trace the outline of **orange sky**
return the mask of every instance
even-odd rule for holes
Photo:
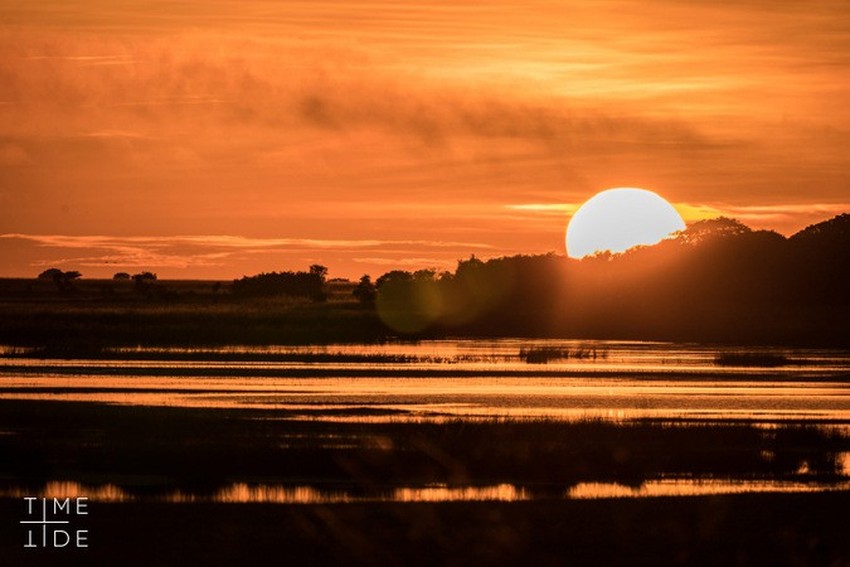
[[[688,220],[722,214],[786,234],[850,209],[850,10],[844,0],[812,2],[627,0],[588,2],[485,2],[460,7],[451,2],[220,0],[41,0],[0,2],[0,276],[32,276],[49,266],[80,270],[88,278],[150,269],[163,277],[231,278],[262,271],[300,269],[317,262],[329,266],[331,276],[378,275],[393,268],[452,268],[458,258],[563,251],[564,231],[571,211],[598,191],[618,185],[651,188],[675,204]]]

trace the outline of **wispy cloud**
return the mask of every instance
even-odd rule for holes
[[[141,2],[68,1],[16,2],[0,10],[0,221],[4,232],[46,236],[0,240],[37,253],[38,261],[163,263],[254,269],[249,256],[296,267],[311,258],[351,264],[352,258],[449,259],[469,251],[532,252],[563,247],[563,224],[581,202],[609,187],[638,186],[658,191],[689,220],[724,215],[787,233],[842,211],[847,195],[850,137],[850,108],[847,104],[850,33],[845,0],[813,0],[804,4],[746,0],[729,3],[620,0],[521,3],[515,0],[460,4],[444,0],[423,3],[247,0],[184,0],[149,10]],[[161,238],[50,237],[54,234],[199,234]],[[284,238],[210,237],[205,234],[288,235]],[[13,253],[15,265],[24,265],[23,253]],[[14,262],[0,257],[3,270]]]
[[[28,240],[43,246],[62,248],[120,248],[128,246],[142,246],[154,248],[189,245],[230,249],[256,249],[260,250],[290,248],[325,249],[355,249],[394,246],[414,246],[426,248],[459,248],[490,249],[490,245],[473,242],[458,242],[435,240],[362,240],[286,238],[258,238],[228,235],[139,236],[69,235],[41,235],[8,233],[0,234],[0,238]]]
[[[380,254],[393,253],[398,259],[390,261],[382,257],[356,258],[355,262],[376,265],[414,265],[423,258],[410,258],[405,254],[410,251],[438,251],[453,258],[475,250],[490,250],[490,245],[473,242],[460,242],[416,240],[365,240],[278,238],[255,238],[227,235],[146,236],[60,235],[10,234],[0,234],[0,239],[28,242],[48,250],[50,254],[32,263],[37,266],[60,266],[71,265],[81,267],[163,268],[181,269],[233,265],[253,255],[263,255],[267,257],[318,253],[353,254],[367,250]],[[445,266],[449,260],[445,258],[427,258],[429,265]]]

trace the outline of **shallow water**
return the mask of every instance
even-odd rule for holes
[[[702,423],[747,422],[770,428],[793,421],[850,435],[850,355],[847,351],[762,349],[744,366],[717,365],[717,356],[742,350],[659,343],[497,340],[456,340],[376,345],[331,345],[316,347],[230,347],[204,350],[142,348],[118,350],[90,359],[43,359],[0,347],[0,400],[27,400],[143,406],[251,410],[245,419],[341,422],[420,422],[504,418],[513,420],[545,418],[569,422],[593,419],[617,422],[647,419]],[[757,492],[817,492],[850,489],[850,455],[842,445],[832,456],[837,467],[832,476],[808,474],[805,459],[818,456],[817,447],[799,457],[802,469],[775,478],[750,472],[736,476],[666,476],[664,469],[635,486],[606,482],[583,482],[572,486],[528,487],[512,477],[501,483],[404,485],[389,483],[365,494],[349,486],[334,487],[293,483],[233,482],[210,492],[173,490],[153,495],[138,495],[122,484],[121,476],[105,471],[102,484],[80,484],[77,480],[53,480],[34,490],[9,480],[0,487],[0,497],[45,496],[63,498],[78,494],[102,501],[126,502],[151,498],[177,504],[197,502],[234,503],[321,504],[365,502],[517,501],[538,499],[637,498]],[[337,450],[346,443],[357,446],[365,441],[336,433],[317,433],[307,441],[312,450]],[[533,365],[519,355],[525,349],[561,349],[567,357]],[[282,435],[275,450],[287,450],[290,439]]]
[[[367,421],[430,420],[488,417],[623,420],[643,418],[667,419],[779,421],[798,420],[831,423],[850,423],[850,353],[845,351],[763,349],[755,353],[786,357],[788,363],[775,367],[717,365],[717,355],[741,350],[659,343],[625,342],[531,341],[506,339],[435,341],[373,345],[331,345],[315,347],[228,347],[208,350],[166,349],[125,349],[111,353],[111,358],[49,360],[34,358],[0,358],[0,398],[159,406],[268,409],[270,417]],[[559,348],[575,356],[542,364],[529,364],[519,357],[521,349]],[[322,355],[318,362],[285,361],[283,356]],[[353,355],[367,358],[358,362],[346,362]],[[194,360],[173,360],[189,354]]]
[[[547,499],[577,499],[642,498],[752,493],[808,493],[850,490],[850,481],[831,483],[814,483],[793,481],[767,480],[681,479],[649,480],[636,487],[613,483],[580,483],[560,493],[539,496],[525,488],[507,484],[484,486],[462,486],[432,485],[417,487],[399,487],[376,494],[363,495],[336,489],[320,489],[310,486],[234,483],[209,494],[199,494],[176,491],[156,496],[139,497],[111,484],[93,486],[67,481],[52,481],[39,490],[16,488],[0,489],[0,498],[21,498],[34,496],[42,498],[71,498],[82,496],[101,502],[131,502],[141,500],[153,500],[176,504],[199,503],[239,504],[252,503],[301,505],[318,504],[339,504],[381,502],[508,502]]]

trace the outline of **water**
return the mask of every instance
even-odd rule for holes
[[[779,421],[796,420],[839,423],[850,422],[850,353],[845,351],[764,349],[754,354],[781,356],[788,362],[779,366],[720,366],[716,356],[731,351],[693,345],[634,342],[523,341],[506,339],[434,341],[372,345],[332,345],[316,347],[228,347],[211,350],[165,349],[125,349],[111,353],[110,358],[58,360],[31,358],[0,358],[0,399],[25,399],[154,406],[261,409],[286,418],[365,421],[434,420],[454,418],[546,418],[572,421],[587,419],[667,419]],[[542,364],[529,364],[518,356],[522,349],[560,349],[575,356]]]
[[[331,345],[316,347],[229,347],[205,350],[140,348],[116,350],[95,358],[43,359],[0,346],[0,400],[29,400],[124,406],[250,410],[253,419],[324,423],[412,423],[486,419],[577,421],[592,419],[618,423],[641,419],[694,423],[746,423],[768,428],[801,423],[850,436],[850,355],[847,351],[764,349],[746,354],[744,366],[718,364],[718,357],[741,350],[659,343],[498,340],[447,340],[377,345]],[[637,487],[611,482],[584,482],[541,496],[521,484],[427,484],[388,486],[367,495],[355,490],[294,483],[232,482],[209,492],[172,490],[159,493],[154,498],[177,504],[194,502],[306,504],[363,502],[514,501],[542,498],[636,498],[752,492],[799,492],[850,490],[850,452],[834,455],[840,466],[834,478],[809,477],[804,469],[787,478],[670,476],[644,479]],[[140,496],[113,482],[86,484],[57,477],[34,491],[42,496],[83,494],[103,501],[130,502]],[[532,349],[565,354],[542,364],[530,364],[519,355]],[[0,487],[0,497],[17,497],[35,492],[11,481]],[[339,440],[317,434],[308,440],[311,447],[339,447]],[[282,436],[279,447],[285,451],[288,442]]]

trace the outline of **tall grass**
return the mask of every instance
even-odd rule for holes
[[[783,354],[759,352],[727,352],[717,354],[714,359],[715,364],[721,366],[762,367],[779,367],[799,363],[790,359]]]
[[[0,430],[16,432],[0,437],[0,476],[11,482],[41,482],[60,479],[118,484],[127,491],[166,490],[208,491],[233,482],[264,482],[294,485],[337,486],[353,493],[378,493],[395,486],[511,484],[537,494],[561,494],[580,482],[613,482],[636,486],[649,479],[674,477],[830,481],[845,478],[839,455],[850,451],[850,438],[813,427],[787,425],[772,430],[744,424],[632,423],[486,420],[437,423],[316,421],[285,411],[219,410],[16,401],[0,401]]]
[[[597,360],[597,358],[607,358],[607,352],[591,346],[583,346],[572,349],[566,348],[543,346],[545,347],[533,347],[520,349],[519,357],[527,363],[532,364],[544,364],[553,361],[566,360],[570,359],[579,360]]]

